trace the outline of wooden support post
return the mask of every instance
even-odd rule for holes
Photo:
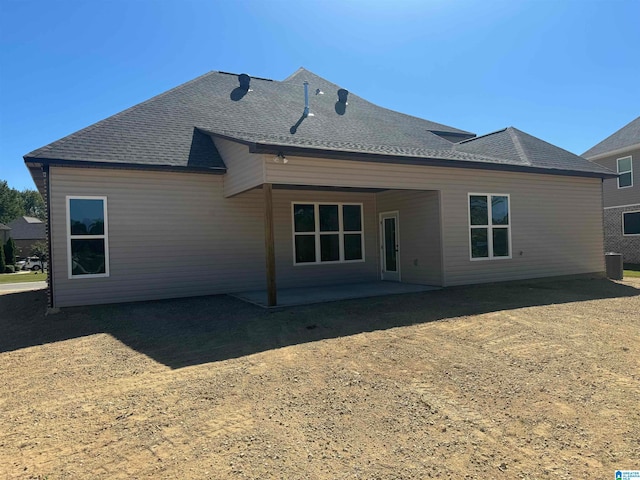
[[[264,209],[265,215],[264,219],[265,229],[265,247],[266,269],[267,290],[268,306],[277,306],[277,300],[276,277],[274,236],[273,215],[272,188],[272,184],[263,184],[264,198]]]

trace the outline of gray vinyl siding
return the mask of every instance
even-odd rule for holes
[[[223,176],[195,174],[51,167],[51,202],[53,266],[55,306],[107,303],[202,295],[260,288],[265,286],[264,235],[264,217],[261,190],[254,190],[232,198],[223,198]],[[66,195],[107,196],[110,264],[110,276],[106,278],[68,278],[66,216]]]
[[[264,164],[262,155],[250,154],[248,146],[239,143],[217,138],[213,138],[214,142],[227,167],[227,172],[224,176],[224,196],[229,197],[258,186],[264,183]]]
[[[614,172],[617,172],[617,159],[632,156],[633,186],[626,188],[618,188],[618,178],[608,179],[603,180],[603,188],[604,208],[609,207],[636,204],[640,203],[640,149],[636,149],[628,152],[596,160],[593,162],[608,168]]]
[[[399,217],[399,246],[401,281],[405,283],[411,283],[433,285],[442,285],[441,249],[439,203],[439,192],[433,191],[407,191],[391,190],[377,194],[376,199],[378,214],[393,211],[398,211]]]
[[[302,184],[425,190],[437,190],[441,192],[441,203],[444,285],[454,285],[560,275],[600,272],[604,271],[601,189],[601,180],[596,178],[574,177],[511,172],[331,160],[314,158],[288,157],[289,163],[285,165],[265,164],[267,181],[277,184]],[[511,227],[513,259],[470,261],[467,195],[471,193],[505,193],[511,196]]]
[[[355,283],[379,280],[378,269],[378,252],[375,195],[371,193],[351,193],[299,190],[288,190],[274,189],[273,197],[277,288],[299,287],[321,285]],[[363,203],[363,222],[365,242],[365,262],[298,265],[294,265],[292,218],[292,202]]]

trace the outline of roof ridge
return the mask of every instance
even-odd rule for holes
[[[130,112],[151,102],[162,98],[176,91],[215,73],[221,73],[216,71],[210,71],[195,78],[154,96],[114,114],[100,120],[82,129],[72,133],[46,145],[30,152],[26,154],[23,158],[38,156],[53,148],[69,141],[84,133],[90,132],[102,125],[108,121],[119,118]],[[37,154],[37,152],[43,152]]]
[[[458,142],[454,145],[454,147],[461,144],[470,142],[495,134],[504,132],[508,128],[505,128],[498,130],[482,135],[478,136]]]
[[[304,72],[313,73],[301,66],[299,68],[287,77],[280,82],[286,82],[290,80],[290,79],[294,77],[298,74]]]
[[[523,162],[527,163],[531,163],[520,141],[516,132],[520,133],[520,131],[511,126],[506,128],[506,129],[510,136],[513,142],[517,152]]]

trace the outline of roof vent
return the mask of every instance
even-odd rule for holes
[[[347,100],[349,92],[345,89],[339,89],[337,92],[338,100],[335,104],[335,110],[338,115],[344,115],[346,112],[346,108],[348,104]]]
[[[239,85],[240,83],[240,88],[246,91],[249,91],[250,85],[250,76],[246,74],[242,74],[238,75]]]

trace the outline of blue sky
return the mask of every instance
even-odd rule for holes
[[[22,159],[22,155],[213,69],[281,80],[302,66],[381,106],[481,134],[512,126],[579,154],[640,115],[640,0],[461,1],[451,0],[366,1],[362,0],[291,1],[147,0],[57,1],[0,0],[0,178],[16,189],[35,188]]]

